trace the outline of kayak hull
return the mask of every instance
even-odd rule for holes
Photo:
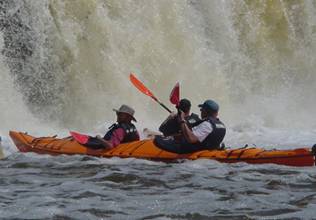
[[[34,152],[40,154],[47,154],[54,155],[67,154],[69,155],[78,154],[102,157],[115,157],[128,158],[130,157],[157,160],[168,160],[187,159],[191,160],[200,159],[211,159],[227,163],[244,162],[254,164],[264,164],[269,163],[292,166],[311,166],[315,165],[315,156],[310,148],[303,148],[288,150],[267,150],[260,148],[244,148],[224,150],[205,150],[188,154],[176,154],[162,150],[155,146],[152,140],[145,140],[122,144],[110,150],[100,149],[91,149],[80,144],[71,137],[62,138],[50,137],[34,137],[25,133],[13,131],[10,131],[10,136],[20,152]]]

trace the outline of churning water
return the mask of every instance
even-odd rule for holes
[[[0,133],[6,158],[0,161],[0,219],[9,219],[216,219],[269,219],[314,218],[316,175],[313,168],[296,168],[272,165],[222,164],[212,161],[199,160],[170,164],[131,159],[102,159],[80,156],[42,156],[18,153],[8,136],[8,130],[26,131],[37,136],[57,134],[61,136],[68,135],[68,130],[76,130],[93,134],[102,133],[115,118],[112,110],[124,103],[135,107],[138,128],[156,129],[167,113],[150,99],[137,91],[128,80],[129,73],[134,72],[167,106],[169,92],[178,80],[181,85],[181,94],[192,101],[194,113],[199,111],[196,105],[211,97],[221,105],[220,118],[228,127],[225,144],[235,147],[251,144],[265,147],[292,148],[313,145],[316,141],[316,120],[315,116],[316,98],[316,3],[312,0],[261,0],[235,0],[74,0],[1,0],[0,5]]]

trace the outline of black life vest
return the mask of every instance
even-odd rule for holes
[[[159,128],[159,131],[163,133],[164,136],[168,136],[180,133],[181,132],[181,128],[177,118],[177,116],[174,116],[176,117],[170,119],[162,124],[161,125]],[[190,128],[198,122],[201,121],[201,120],[198,115],[197,115],[193,113],[190,115],[185,117],[185,119],[187,122],[187,124]]]
[[[110,140],[114,131],[119,128],[121,128],[125,131],[125,135],[122,141],[120,142],[123,143],[130,142],[139,140],[139,136],[136,128],[134,124],[130,123],[115,123],[109,127],[109,131],[105,134],[103,138],[106,140]]]
[[[201,145],[207,149],[219,149],[220,147],[220,145],[224,138],[226,133],[226,128],[224,124],[217,118],[214,118],[210,117],[203,120],[194,125],[196,126],[206,121],[207,121],[212,125],[213,131],[205,138],[201,144]]]

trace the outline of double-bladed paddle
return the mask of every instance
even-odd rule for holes
[[[158,103],[166,110],[170,113],[171,113],[171,110],[168,108],[156,98],[153,94],[141,81],[137,79],[133,73],[130,73],[130,80],[135,87],[140,91],[151,98]],[[176,105],[176,108],[179,104],[180,98],[180,90],[179,83],[176,83],[170,94],[169,99],[172,104]],[[91,137],[88,135],[77,133],[79,132],[70,131],[71,136],[79,143],[82,144],[87,144],[89,140]]]
[[[102,142],[98,138],[89,136],[89,135],[78,133],[79,132],[70,131],[70,133],[74,140],[78,142],[80,144],[95,150],[101,149],[105,149]]]

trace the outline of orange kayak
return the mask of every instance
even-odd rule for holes
[[[155,146],[152,140],[145,140],[122,144],[110,150],[100,149],[97,150],[86,147],[80,144],[71,137],[62,138],[50,137],[34,137],[22,132],[10,131],[10,136],[20,152],[33,152],[41,154],[47,154],[54,155],[67,154],[69,155],[78,154],[102,157],[140,158],[156,160],[168,160],[187,159],[191,160],[200,159],[211,159],[228,163],[243,162],[255,164],[264,164],[269,163],[292,166],[313,166],[315,163],[315,156],[310,148],[303,148],[288,150],[267,150],[260,148],[244,148],[220,150],[205,150],[188,154],[177,154],[164,151]]]

